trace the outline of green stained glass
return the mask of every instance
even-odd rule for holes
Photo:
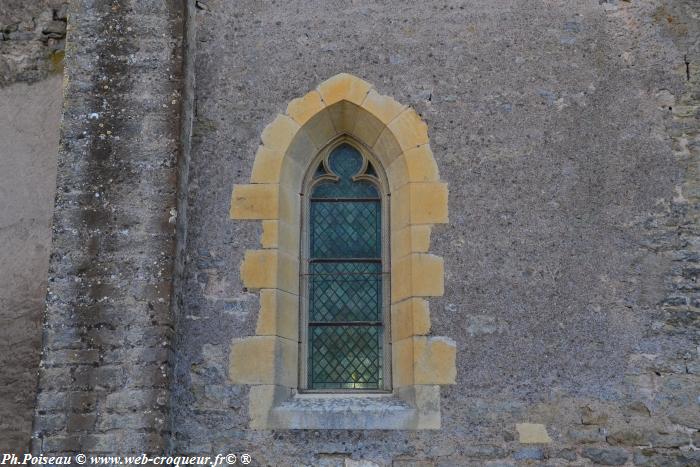
[[[347,262],[322,262],[310,264],[310,281],[311,289],[309,322],[374,322],[381,321],[382,284],[381,263]]]
[[[374,168],[369,164],[365,165],[362,155],[350,145],[343,144],[331,152],[328,161],[328,169],[338,180],[321,182],[312,190],[310,202],[309,235],[308,296],[309,304],[308,381],[310,389],[383,389],[383,313],[381,203],[378,190],[371,182],[353,179],[366,167],[365,175],[376,176]],[[314,176],[328,175],[323,167],[319,167]]]
[[[312,258],[380,258],[381,240],[381,214],[379,201],[349,201],[343,202],[311,201],[310,246]]]
[[[315,389],[382,389],[382,328],[371,326],[334,326],[322,327],[318,326],[310,328],[310,352],[309,379]]]

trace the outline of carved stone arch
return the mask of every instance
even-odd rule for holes
[[[260,290],[260,311],[255,336],[235,340],[231,348],[229,376],[234,384],[252,384],[250,396],[251,428],[394,428],[399,429],[440,428],[439,385],[455,383],[455,343],[447,338],[428,336],[431,325],[426,297],[443,295],[443,259],[429,253],[431,225],[448,221],[448,186],[440,181],[438,169],[429,145],[427,126],[414,110],[378,93],[369,83],[344,72],[323,82],[314,90],[290,102],[284,115],[280,114],[263,131],[251,174],[251,184],[234,186],[230,215],[232,219],[259,220],[263,222],[262,249],[246,251],[241,268],[242,281],[247,288]],[[398,417],[386,417],[387,407],[378,405],[376,415],[342,416],[329,406],[329,417],[311,415],[294,402],[297,385],[299,313],[299,242],[301,215],[300,193],[309,164],[328,143],[344,135],[365,145],[378,160],[386,173],[390,191],[392,384],[396,403],[407,407],[404,412],[392,409]]]

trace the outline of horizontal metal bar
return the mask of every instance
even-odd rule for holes
[[[382,198],[310,198],[310,202],[380,202]]]
[[[324,276],[347,276],[368,275],[378,276],[385,275],[389,275],[389,272],[355,272],[337,273],[332,272],[328,273],[304,273],[299,275],[303,277]]]
[[[312,258],[308,259],[309,263],[327,263],[350,262],[354,263],[356,262],[377,263],[381,263],[383,259],[379,258]]]
[[[383,321],[365,321],[335,322],[319,322],[313,321],[315,322],[308,322],[308,326],[376,326],[383,326]]]

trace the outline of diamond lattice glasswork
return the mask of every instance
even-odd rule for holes
[[[308,286],[308,388],[313,389],[383,389],[383,350],[381,201],[378,190],[371,180],[376,176],[374,169],[355,148],[346,143],[331,151],[327,164],[322,164],[315,173],[315,178],[323,178],[312,191],[310,200]]]

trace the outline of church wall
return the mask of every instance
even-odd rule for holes
[[[259,464],[341,465],[348,458],[386,465],[425,461],[429,465],[481,465],[488,461],[692,463],[697,455],[689,446],[698,442],[697,261],[697,146],[696,142],[697,76],[693,71],[699,54],[689,39],[695,36],[690,2],[579,2],[471,1],[434,3],[380,2],[231,2],[202,0],[196,14],[195,98],[188,200],[187,248],[177,330],[177,354],[172,382],[173,451],[180,453],[249,452]],[[372,83],[378,91],[414,108],[427,123],[432,148],[442,179],[449,184],[450,223],[433,228],[430,250],[445,258],[445,295],[430,300],[432,332],[457,341],[457,384],[442,388],[442,429],[437,431],[249,431],[248,387],[230,384],[227,372],[231,340],[255,334],[259,305],[257,294],[244,289],[238,270],[245,250],[259,248],[260,224],[229,220],[231,186],[248,182],[262,129],[294,99],[341,71],[351,73]]]

